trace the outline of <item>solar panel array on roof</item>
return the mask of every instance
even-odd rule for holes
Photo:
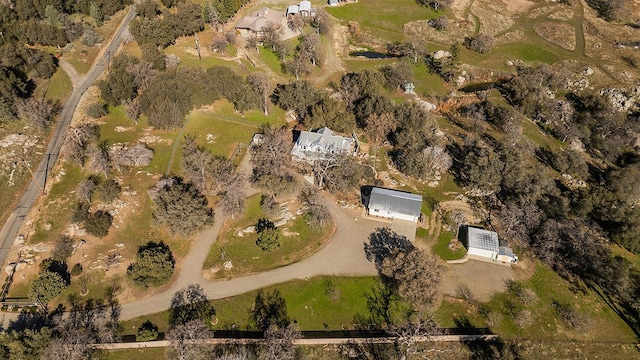
[[[499,242],[497,233],[490,231],[478,228],[468,227],[468,240],[469,248],[474,248],[497,252],[499,251]]]
[[[415,194],[402,192],[389,189],[379,188],[376,187],[372,189],[368,207],[397,213],[410,215],[416,217],[420,216],[422,203],[422,196]]]

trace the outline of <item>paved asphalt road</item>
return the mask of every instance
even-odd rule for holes
[[[104,51],[102,58],[96,62],[91,69],[74,88],[62,109],[51,139],[42,160],[34,172],[36,180],[45,190],[51,171],[58,159],[61,148],[65,140],[67,131],[71,123],[73,115],[80,100],[89,87],[95,82],[105,69],[108,57],[116,52],[123,40],[123,34],[129,23],[136,15],[134,6],[132,6]],[[10,216],[0,232],[0,265],[5,263],[11,248],[30,209],[40,195],[39,187],[32,180],[14,211]]]

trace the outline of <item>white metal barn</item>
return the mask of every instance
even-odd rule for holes
[[[517,257],[513,252],[511,248],[499,245],[498,233],[483,229],[467,226],[467,234],[466,239],[463,240],[463,243],[467,249],[467,256],[471,259],[492,262],[508,264],[517,262]]]
[[[374,187],[371,192],[367,207],[368,215],[394,219],[398,219],[417,222],[421,214],[422,200],[422,196],[420,195],[409,193],[388,189]]]
[[[467,235],[467,244],[466,244],[468,256],[471,258],[476,257],[493,261],[497,257],[499,250],[499,241],[497,233],[479,228],[467,227],[468,230]]]

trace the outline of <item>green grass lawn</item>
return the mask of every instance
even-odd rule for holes
[[[442,230],[438,238],[436,243],[432,247],[432,251],[439,256],[442,260],[455,260],[460,259],[465,256],[466,250],[462,247],[455,251],[451,251],[448,247],[448,245],[454,237],[454,234],[451,232]]]
[[[185,133],[196,137],[197,142],[203,145],[216,154],[228,157],[232,154],[238,143],[242,143],[249,144],[253,135],[258,130],[256,125],[247,125],[242,123],[220,120],[221,115],[214,113],[206,113],[197,111],[192,113],[185,129]],[[206,139],[208,134],[213,135],[213,142],[209,144]]]
[[[58,100],[62,101],[70,94],[73,89],[71,81],[67,74],[60,68],[58,68],[51,78],[48,81],[48,87],[46,93],[46,99],[54,100]]]
[[[206,69],[213,66],[228,66],[237,69],[239,65],[234,61],[229,61],[221,58],[214,55],[202,56],[202,60],[199,59],[196,51],[195,50],[195,42],[194,38],[189,38],[188,40],[176,45],[171,45],[164,50],[165,55],[174,54],[180,58],[181,62],[180,61],[181,66],[187,66],[200,67]],[[236,56],[229,54],[225,54],[225,56]]]
[[[326,10],[340,21],[344,23],[351,21],[357,21],[360,25],[363,32],[368,31],[374,36],[389,41],[403,40],[405,36],[402,31],[403,25],[408,22],[419,20],[429,19],[437,17],[437,13],[430,9],[419,5],[413,0],[394,0],[392,7],[387,0],[361,0],[356,3],[337,7],[327,7]]]
[[[109,106],[105,124],[100,127],[100,141],[104,141],[109,144],[120,143],[135,143],[140,136],[143,124],[140,123],[136,126],[127,116],[123,106],[116,106],[118,107]],[[124,127],[128,131],[121,132],[117,132],[115,128],[119,126]]]
[[[461,48],[460,56],[461,62],[485,68],[507,71],[512,71],[514,70],[506,65],[507,60],[521,60],[528,63],[554,63],[563,59],[563,56],[555,51],[539,44],[522,41],[524,42],[511,43],[495,46],[488,54],[480,54],[462,47]]]
[[[420,183],[416,183],[416,185],[417,192],[427,198],[433,199],[433,201],[437,202],[451,200],[454,198],[454,194],[464,193],[463,189],[458,186],[455,181],[454,176],[449,173],[443,174],[438,186],[434,187],[430,187],[426,184]],[[414,193],[416,190],[413,190]]]
[[[253,57],[257,56],[257,58],[275,73],[279,75],[283,75],[280,59],[278,57],[270,48],[261,47],[258,54],[254,52],[252,54]]]
[[[360,278],[334,277],[317,277],[306,280],[297,280],[264,288],[266,292],[277,288],[285,299],[290,320],[296,320],[302,330],[325,330],[325,322],[331,330],[340,330],[344,324],[344,329],[353,329],[353,321],[355,314],[368,314],[365,294],[368,293],[377,280],[371,277]],[[215,329],[230,329],[235,324],[238,329],[243,330],[252,328],[250,313],[251,308],[257,292],[253,291],[226,299],[212,301],[219,321]],[[157,324],[161,332],[168,330],[168,311],[141,317],[123,322],[123,334],[135,334],[138,326],[148,319]],[[327,281],[331,281],[340,294],[337,301],[333,301],[326,293]]]
[[[513,295],[509,293],[502,293],[494,295],[486,305],[490,311],[499,315],[495,325],[490,327],[491,331],[505,339],[523,339],[551,341],[566,341],[635,343],[637,339],[631,328],[604,303],[598,295],[591,290],[581,293],[572,293],[570,284],[546,266],[536,260],[535,265],[536,269],[532,278],[524,282],[524,286],[533,290],[538,295],[538,300],[532,304],[524,305]],[[487,327],[486,318],[478,313],[477,306],[470,306],[460,300],[448,298],[444,300],[436,312],[436,318],[439,324],[446,326],[453,326],[457,323],[467,322],[474,327]],[[551,305],[553,300],[571,304],[581,314],[587,318],[586,327],[579,329],[568,328],[556,314]],[[531,311],[533,323],[523,328],[517,326],[514,321],[509,309],[513,309],[517,312],[524,310]]]
[[[235,111],[232,104],[225,100],[220,100],[213,104],[214,110],[198,110],[191,113],[185,129],[185,134],[194,135],[198,143],[204,146],[216,154],[229,157],[240,143],[249,144],[253,135],[258,131],[260,126],[264,123],[269,123],[275,126],[281,126],[285,124],[284,117],[284,111],[278,108],[273,107],[270,111],[269,115],[265,116],[263,112],[258,110],[254,110],[248,111],[242,114]],[[213,142],[207,142],[207,134],[213,135]]]
[[[413,67],[413,82],[415,86],[415,92],[420,96],[444,96],[448,94],[450,90],[439,76],[435,74],[430,74],[425,64],[420,64]]]
[[[237,236],[237,232],[249,226],[255,225],[258,219],[265,216],[260,207],[261,194],[256,194],[247,199],[247,204],[245,212],[242,217],[231,223],[212,246],[204,265],[205,269],[216,267],[221,269],[215,274],[216,278],[236,277],[267,270],[291,264],[316,251],[321,247],[332,226],[328,225],[321,229],[310,227],[302,216],[280,228],[281,232],[286,228],[293,233],[299,233],[299,235],[289,236],[281,235],[280,247],[271,253],[262,251],[255,243],[257,239],[257,234],[246,234],[242,237]],[[222,263],[227,260],[232,260],[233,268],[229,270],[222,269]],[[220,256],[224,251],[225,257]]]
[[[75,201],[75,197],[72,193],[84,176],[82,169],[76,164],[67,163],[63,168],[66,174],[63,177],[64,180],[53,185],[48,193],[42,210],[38,215],[34,223],[35,234],[28,239],[28,242],[32,244],[54,240],[60,237],[68,224]],[[45,224],[51,224],[50,230],[45,230]]]

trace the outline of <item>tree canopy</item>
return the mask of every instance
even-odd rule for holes
[[[214,215],[213,210],[209,208],[207,198],[191,183],[184,183],[180,178],[173,178],[160,188],[153,200],[155,204],[154,219],[160,224],[165,226],[172,232],[177,234],[188,235],[203,229],[212,224]]]
[[[136,261],[130,264],[127,270],[127,276],[138,286],[145,288],[162,285],[169,281],[173,275],[175,263],[175,260],[169,246],[162,242],[157,243],[152,241],[139,248],[136,257]]]
[[[28,294],[29,298],[40,303],[46,304],[65,290],[67,286],[67,284],[63,278],[57,273],[46,270],[39,274],[39,276],[30,283]]]

